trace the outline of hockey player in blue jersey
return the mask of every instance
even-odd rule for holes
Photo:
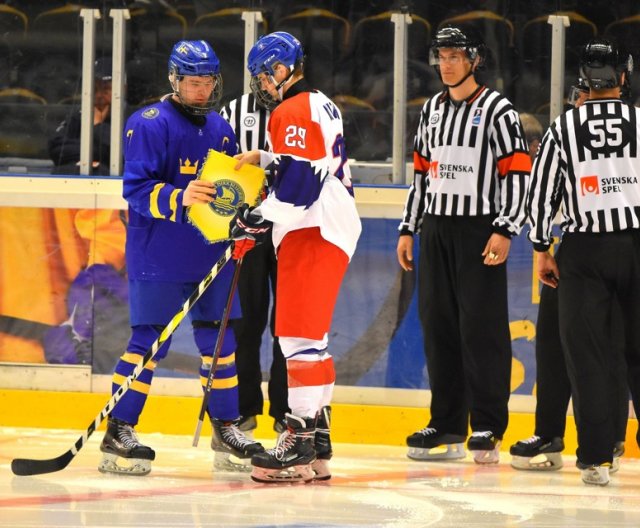
[[[208,244],[202,236],[186,219],[187,206],[211,202],[214,194],[212,183],[196,179],[197,172],[210,148],[233,156],[236,152],[236,140],[233,130],[220,115],[211,111],[223,92],[219,62],[211,46],[206,41],[180,41],[175,45],[169,58],[168,73],[173,92],[161,100],[134,113],[126,123],[124,135],[124,161],[123,194],[129,205],[129,220],[126,245],[126,260],[129,278],[131,338],[115,369],[112,386],[113,393],[131,373],[140,359],[227,247],[225,243]],[[239,417],[237,379],[234,356],[236,344],[233,329],[228,327],[213,383],[214,394],[209,400],[207,410],[213,426],[212,448],[215,452],[215,467],[221,469],[240,469],[245,466],[229,457],[248,461],[252,455],[263,450],[260,444],[246,438],[237,426]],[[151,448],[140,443],[134,430],[144,406],[153,376],[156,360],[148,364],[111,413],[107,431],[100,447],[104,455],[99,471],[143,475],[149,472],[156,453]],[[202,358],[200,373],[202,383],[206,382],[234,267],[228,264],[220,273],[190,312],[194,338]],[[153,359],[162,359],[166,354],[170,344],[168,339]],[[241,316],[237,299],[231,311],[231,319]],[[123,458],[128,464],[120,466]]]

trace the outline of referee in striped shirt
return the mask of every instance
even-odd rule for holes
[[[239,406],[242,419],[239,427],[243,430],[253,430],[257,425],[256,416],[262,414],[264,402],[261,386],[262,380],[262,373],[260,361],[260,351],[262,336],[269,320],[273,336],[273,316],[270,307],[270,296],[275,295],[277,263],[272,239],[269,235],[262,244],[256,246],[244,257],[238,285],[239,295],[243,316],[236,327],[236,363],[238,375],[239,397]],[[267,138],[267,124],[270,114],[266,101],[258,101],[252,92],[228,102],[219,113],[228,121],[234,130],[238,143],[239,152],[247,152],[251,150],[269,150]],[[277,337],[274,337],[273,354],[268,385],[269,413],[274,419],[274,430],[280,433],[285,429],[285,413],[289,412],[286,364]]]
[[[524,202],[531,163],[521,122],[512,104],[501,94],[476,82],[474,73],[484,60],[486,48],[470,28],[446,26],[438,31],[431,45],[429,57],[446,88],[431,98],[423,107],[414,144],[414,178],[406,202],[397,249],[400,266],[407,271],[413,269],[413,235],[420,233],[420,266],[418,276],[418,300],[431,393],[431,419],[427,427],[408,437],[409,457],[422,460],[464,457],[463,443],[467,436],[469,418],[472,432],[467,445],[477,463],[497,463],[500,443],[507,426],[512,354],[508,318],[506,262],[512,237],[519,233],[525,220]],[[434,448],[448,446],[445,454]]]
[[[542,282],[558,289],[560,335],[572,388],[578,435],[577,463],[585,483],[603,485],[608,483],[614,443],[615,385],[624,382],[617,379],[615,346],[611,338],[612,319],[620,316],[624,330],[628,378],[636,412],[640,410],[640,226],[640,110],[619,100],[621,89],[633,69],[631,56],[606,39],[594,39],[586,45],[581,58],[580,74],[590,85],[590,97],[580,108],[570,110],[556,119],[545,134],[533,168],[531,186],[527,201],[531,225],[529,236],[537,253],[537,275]],[[550,251],[552,221],[561,206],[562,210],[562,260],[559,267]],[[611,311],[616,299],[621,310]]]

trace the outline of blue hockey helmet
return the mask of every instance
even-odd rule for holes
[[[297,66],[302,64],[303,60],[303,50],[300,41],[292,35],[286,32],[278,31],[260,37],[249,52],[247,62],[247,66],[252,76],[256,76],[261,73],[274,74],[273,67],[277,64],[284,64],[291,72]]]
[[[210,44],[204,40],[192,41],[182,40],[175,44],[169,57],[168,66],[169,80],[174,91],[184,108],[189,112],[195,115],[203,115],[211,111],[222,95],[223,86],[219,60]],[[213,89],[209,100],[203,105],[196,105],[187,103],[180,89],[180,84],[185,76],[211,77],[213,81]]]
[[[267,91],[263,90],[259,76],[263,73],[273,79],[275,65],[282,64],[288,68],[289,76],[276,86],[281,96],[280,89],[291,76],[296,68],[302,70],[304,59],[304,54],[302,46],[299,40],[289,33],[280,31],[261,36],[249,52],[247,60],[247,67],[251,75],[251,88],[258,102],[269,109],[273,109],[280,101],[271,96]]]

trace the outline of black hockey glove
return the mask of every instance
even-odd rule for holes
[[[255,246],[261,244],[269,234],[272,227],[272,223],[263,219],[261,215],[253,211],[254,208],[245,203],[238,210],[231,222],[229,235],[234,241],[233,258],[237,260],[243,258],[245,254]]]

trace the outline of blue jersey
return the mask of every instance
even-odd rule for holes
[[[126,257],[129,278],[135,280],[174,282],[199,282],[223,253],[227,243],[208,244],[198,230],[188,222],[185,209],[182,204],[184,189],[196,176],[210,148],[231,155],[236,154],[236,137],[230,125],[217,113],[211,112],[204,117],[188,119],[169,99],[138,110],[127,121],[124,134],[124,170],[123,195],[129,205],[129,225],[127,230]]]

